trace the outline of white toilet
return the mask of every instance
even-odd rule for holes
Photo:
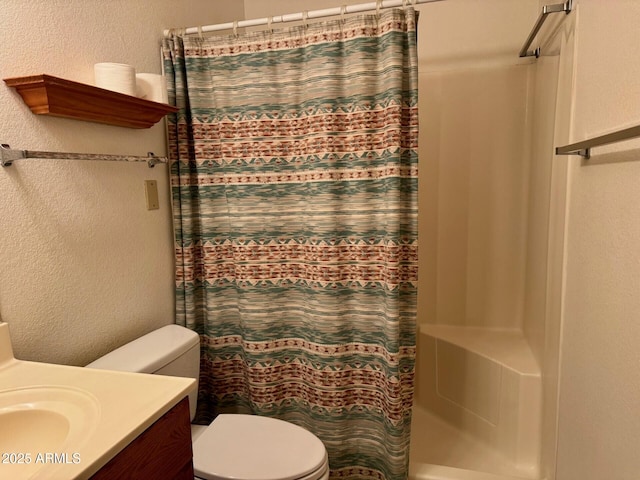
[[[322,442],[310,432],[289,422],[260,416],[235,414],[221,414],[208,426],[192,425],[193,459],[196,478],[210,480],[325,480],[329,478],[328,455]],[[91,368],[186,377],[198,379],[199,374],[200,352],[199,337],[197,333],[177,325],[168,325],[135,340],[98,359],[87,366]],[[195,414],[197,390],[189,395],[192,421]]]

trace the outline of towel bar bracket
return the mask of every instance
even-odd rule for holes
[[[590,152],[591,154],[591,149],[589,148],[585,148],[587,149],[582,149],[572,152],[563,154],[566,155],[578,155],[584,159],[589,160],[591,157]]]
[[[14,161],[25,158],[25,152],[20,150],[12,150],[8,144],[0,144],[0,164],[4,167],[11,166]]]
[[[578,149],[571,151],[563,151],[559,148],[556,148],[555,151],[556,155],[575,156],[579,156],[588,161],[591,157],[591,148],[579,149]]]
[[[158,157],[152,152],[148,152],[147,157],[148,155],[148,159],[147,163],[149,168],[153,168],[156,164],[165,162],[167,161]]]

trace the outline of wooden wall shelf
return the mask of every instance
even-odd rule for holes
[[[132,128],[149,128],[159,121],[168,113],[177,112],[177,108],[166,104],[158,103],[108,90],[47,75],[38,75],[3,79],[9,87],[15,88],[34,114],[49,115],[120,126]]]

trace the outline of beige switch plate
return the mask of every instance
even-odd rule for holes
[[[145,191],[147,210],[159,209],[159,205],[157,184],[157,180],[145,180]]]

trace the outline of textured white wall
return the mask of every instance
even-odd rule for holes
[[[166,165],[150,169],[144,164],[42,160],[24,160],[0,171],[0,319],[10,324],[15,354],[22,359],[82,365],[122,343],[174,320],[173,253]],[[93,63],[108,61],[133,64],[139,72],[160,73],[159,47],[164,28],[228,21],[243,17],[243,3],[199,0],[177,2],[168,0],[111,0],[100,2],[88,0],[19,0],[3,3],[1,10],[0,78],[46,73],[68,79],[93,83]],[[0,142],[22,149],[136,155],[167,154],[163,123],[143,131],[31,114],[15,91],[0,83]],[[146,211],[143,180],[158,180],[161,209]]]
[[[577,158],[558,160],[569,163],[569,200],[566,254],[566,279],[561,357],[557,480],[636,480],[640,471],[640,414],[640,321],[640,139],[592,150],[592,159],[584,163]],[[571,141],[578,141],[629,126],[640,124],[640,29],[640,2],[633,0],[606,2],[599,0],[578,0],[576,6],[576,30],[574,96]]]

